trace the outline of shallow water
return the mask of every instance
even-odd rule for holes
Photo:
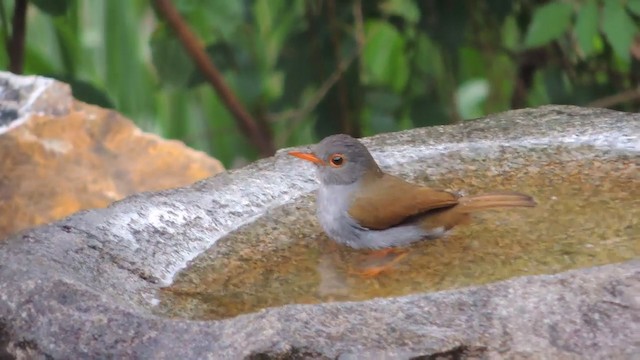
[[[457,228],[446,238],[418,243],[410,247],[408,255],[391,270],[369,280],[353,273],[371,260],[367,251],[358,251],[335,245],[322,233],[313,216],[313,203],[308,199],[273,211],[264,218],[219,241],[213,248],[194,261],[189,268],[177,275],[173,285],[159,291],[160,304],[153,309],[161,315],[199,319],[220,319],[284,304],[358,300],[440,290],[491,282],[522,275],[555,273],[570,269],[618,262],[640,257],[640,167],[638,157],[627,156],[608,160],[576,160],[525,164],[506,173],[480,161],[473,169],[443,177],[435,181],[421,181],[433,186],[474,194],[492,190],[515,190],[533,195],[539,204],[535,209],[510,209],[476,214],[472,224]],[[304,224],[292,229],[285,224],[293,217]],[[532,156],[532,162],[540,162],[539,158]]]

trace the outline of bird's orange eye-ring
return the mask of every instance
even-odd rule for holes
[[[332,154],[329,158],[329,162],[332,167],[340,167],[344,164],[345,160],[345,159],[344,155],[336,153],[337,154]]]

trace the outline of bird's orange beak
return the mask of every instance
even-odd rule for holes
[[[288,154],[295,157],[315,163],[320,165],[324,165],[324,162],[315,155],[313,153],[309,153],[294,151],[289,151]]]

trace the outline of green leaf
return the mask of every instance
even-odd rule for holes
[[[243,55],[244,47],[238,47],[234,48],[225,42],[219,42],[217,43],[208,45],[205,50],[210,59],[219,71],[223,73],[229,70],[242,71],[243,68],[252,65],[248,63],[248,57]],[[203,84],[207,81],[199,70],[193,64],[191,67],[191,74],[187,83],[187,86],[191,88],[199,86]],[[240,59],[240,64],[235,60]]]
[[[631,12],[638,16],[640,16],[640,0],[628,0],[627,3],[627,9]]]
[[[398,130],[398,125],[395,120],[395,113],[398,107],[402,105],[402,99],[398,94],[382,89],[374,89],[366,91],[365,100],[367,106],[367,110],[364,115],[363,131],[364,135],[372,135],[378,133],[389,132]]]
[[[505,48],[512,50],[516,48],[519,42],[520,33],[514,16],[508,16],[502,24],[501,33],[502,42]]]
[[[207,123],[206,125],[207,129],[206,134],[210,137],[207,139],[215,148],[215,157],[219,159],[229,168],[240,158],[249,159],[254,159],[256,156],[255,148],[251,145],[238,129],[235,121],[216,93],[205,87],[191,90],[195,93],[195,100],[198,100],[198,105],[206,115],[204,119]]]
[[[307,47],[309,43],[309,32],[304,32],[293,36],[286,44],[278,61],[277,69],[285,74],[283,86],[283,93],[279,101],[274,104],[280,112],[282,109],[290,106],[295,107],[299,106],[300,99],[306,89],[315,85],[319,82],[315,69],[319,67],[320,63],[323,67],[322,59],[317,58],[313,59],[310,55],[311,50]],[[325,46],[317,51],[331,51],[328,41],[317,45],[323,45]]]
[[[391,114],[386,112],[376,111],[376,109],[371,109],[369,119],[371,127],[370,129],[365,129],[364,135],[368,136],[380,133],[392,132],[398,130],[398,125],[396,124],[394,116]]]
[[[25,52],[25,62],[24,64],[25,72],[33,74],[51,74],[55,73],[57,69],[53,65],[48,57],[46,52],[44,52],[37,46],[33,47],[27,45]]]
[[[194,71],[194,66],[192,61],[187,54],[179,40],[174,36],[161,29],[154,33],[151,39],[150,44],[152,59],[155,68],[162,84],[178,87],[186,85]]]
[[[152,110],[154,106],[153,101],[154,84],[150,76],[149,67],[143,61],[144,52],[143,39],[139,34],[143,32],[144,25],[139,21],[145,8],[139,8],[138,2],[130,2],[103,0],[103,5],[104,61],[105,68],[104,76],[105,86],[112,97],[119,111],[139,122],[143,122]],[[181,118],[174,121],[181,121]]]
[[[370,84],[389,86],[396,91],[399,92],[405,87],[408,80],[408,63],[405,50],[405,40],[392,25],[386,22],[373,20],[368,22],[365,26],[365,31],[367,38],[363,53],[363,65]]]
[[[489,82],[485,79],[481,78],[479,79],[474,79],[467,81],[459,86],[456,92],[456,102],[460,116],[464,119],[473,119],[485,115],[482,106],[488,97],[489,93]]]
[[[72,4],[73,0],[31,0],[29,1],[42,11],[52,16],[57,16],[64,15]]]
[[[320,138],[333,134],[341,132],[347,132],[346,125],[352,124],[352,129],[358,129],[357,121],[360,121],[360,113],[361,105],[364,101],[362,98],[365,92],[359,77],[357,66],[350,66],[343,74],[342,79],[346,92],[341,91],[339,86],[333,86],[319,103],[314,112],[318,119],[315,125],[315,134]],[[330,57],[323,57],[323,61],[325,68],[330,69],[335,68],[335,60]],[[351,54],[355,50],[354,45],[344,44],[351,46],[344,51]]]
[[[447,110],[444,106],[444,101],[432,95],[428,95],[421,98],[414,99],[411,103],[410,114],[412,122],[416,126],[431,126],[448,124],[450,121],[450,117],[447,113]]]
[[[575,28],[578,44],[583,53],[583,57],[587,57],[594,53],[595,47],[595,38],[598,37],[598,12],[597,5],[594,0],[590,0],[584,5],[580,9],[578,13]]]
[[[233,35],[244,20],[245,6],[243,1],[220,1],[198,0],[174,0],[175,6],[201,41],[209,43],[220,37],[226,40],[230,40]]]
[[[556,2],[552,2],[537,8],[534,13],[533,18],[528,28],[525,40],[525,46],[530,47],[536,47],[544,45],[560,37],[568,28],[571,22],[571,16],[573,12],[571,5],[567,3]]]
[[[501,24],[507,17],[513,13],[513,8],[518,3],[513,1],[495,0],[486,0],[486,5],[488,9],[488,14],[490,14],[496,18],[498,23]]]
[[[25,42],[25,47],[32,47],[45,57],[50,69],[55,69],[52,71],[46,73],[62,73],[66,72],[62,59],[61,48],[56,28],[54,24],[58,18],[64,21],[64,17],[57,18],[50,15],[37,9],[29,9],[33,11],[28,12],[27,27]],[[24,69],[25,73],[35,73],[27,66],[30,62],[25,52],[25,67]],[[6,6],[4,1],[1,6]],[[13,1],[8,2],[13,4]]]
[[[630,62],[630,55],[629,51],[635,35],[639,31],[633,20],[629,17],[621,3],[614,1],[606,1],[604,7],[602,29],[607,40],[613,49],[617,57],[626,62]]]
[[[0,68],[5,69],[7,69],[9,65],[9,60],[8,55],[6,51],[0,51]],[[26,54],[25,59],[25,66],[26,74],[28,71],[27,62],[29,54],[28,55],[29,48],[28,50],[28,46],[25,51]],[[6,46],[4,41],[4,37],[0,36],[0,49],[6,49]]]
[[[428,37],[424,32],[419,32],[415,41],[415,52],[413,60],[413,65],[416,72],[423,74],[437,75],[445,72],[445,68],[443,62],[442,52],[437,44]]]
[[[564,72],[559,68],[555,67],[551,67],[543,70],[543,76],[544,86],[550,103],[560,104],[569,102],[569,93],[567,87],[566,76]]]
[[[459,49],[460,65],[458,71],[458,75],[461,80],[464,81],[471,78],[484,77],[487,72],[488,64],[485,63],[485,58],[482,54],[479,49],[468,46],[464,46]]]
[[[467,34],[468,24],[472,18],[469,10],[470,6],[462,6],[458,3],[453,1],[417,1],[417,5],[423,15],[420,20],[420,24],[426,31],[430,38],[438,44],[444,56],[451,56],[453,62],[451,66],[456,68],[457,54],[457,49],[465,43]]]
[[[225,80],[232,90],[242,102],[247,106],[251,106],[260,101],[263,94],[265,85],[260,78],[260,74],[256,68],[249,68],[244,71],[225,74]]]
[[[381,11],[388,15],[395,15],[401,17],[407,21],[407,22],[415,24],[420,20],[420,12],[414,0],[385,0],[380,6]]]
[[[65,72],[70,76],[76,76],[76,72],[81,58],[80,52],[81,40],[81,34],[80,27],[78,23],[78,11],[73,11],[62,17],[58,17],[53,20],[55,36],[60,50],[60,55]]]
[[[257,0],[252,8],[256,27],[255,31],[249,41],[258,51],[259,62],[265,68],[271,68],[276,65],[278,57],[280,56],[285,40],[295,33],[296,30],[302,28],[301,24],[305,24],[304,2],[292,2],[284,0]]]
[[[552,102],[547,92],[547,85],[545,82],[545,73],[538,71],[534,76],[533,86],[532,87],[527,94],[527,100],[526,102],[527,106],[533,107],[551,103]]]
[[[113,102],[104,89],[101,89],[86,81],[62,75],[46,75],[48,76],[66,83],[70,85],[72,91],[73,97],[81,101],[107,108],[114,108]]]

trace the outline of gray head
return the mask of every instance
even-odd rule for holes
[[[356,139],[346,134],[338,134],[327,137],[313,147],[312,153],[290,152],[289,154],[312,162],[317,166],[319,179],[322,184],[329,185],[347,185],[355,182],[362,178],[369,171],[380,172],[379,167],[365,146]]]

